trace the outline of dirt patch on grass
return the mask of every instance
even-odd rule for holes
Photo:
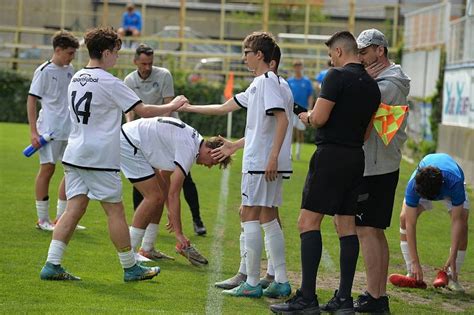
[[[427,305],[436,303],[436,306],[447,312],[463,312],[472,307],[474,303],[474,292],[473,294],[474,283],[461,281],[467,293],[455,293],[446,289],[436,289],[431,286],[432,281],[436,276],[437,271],[431,267],[423,266],[424,277],[427,281],[428,286],[427,290],[415,289],[399,288],[392,285],[388,284],[387,288],[390,298],[402,303],[423,305]],[[317,284],[317,288],[320,289],[332,291],[337,289],[339,284],[339,271],[331,273],[322,273],[318,274]],[[354,279],[353,292],[354,297],[366,290],[366,279],[365,272],[356,272]],[[301,273],[288,271],[288,276],[290,283],[296,288],[301,282]],[[266,273],[267,261],[262,261],[262,274]],[[404,270],[404,266],[401,266],[395,270]]]

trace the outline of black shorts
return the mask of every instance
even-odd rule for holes
[[[363,177],[364,167],[364,153],[362,148],[345,147],[334,145],[319,145],[316,150],[311,159],[302,196],[301,208],[323,214],[330,215],[355,215],[359,188]]]
[[[356,224],[358,226],[367,226],[381,229],[385,229],[390,226],[393,209],[396,188],[398,183],[399,175],[399,170],[386,174],[364,177],[362,183],[357,205]]]

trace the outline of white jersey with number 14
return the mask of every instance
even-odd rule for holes
[[[120,80],[101,68],[83,68],[73,76],[68,88],[68,101],[72,127],[63,159],[64,164],[85,169],[111,171],[120,170],[120,131],[122,116],[122,112],[128,112],[141,102],[137,95]]]

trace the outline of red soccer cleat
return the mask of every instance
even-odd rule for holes
[[[427,284],[423,281],[417,281],[415,278],[399,274],[393,274],[389,276],[389,281],[394,285],[399,287],[412,288],[426,289],[427,288]]]
[[[435,288],[444,287],[448,285],[449,279],[447,273],[443,270],[439,270],[435,279],[433,283],[433,285]]]

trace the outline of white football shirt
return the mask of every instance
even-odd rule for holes
[[[54,131],[53,138],[57,140],[67,140],[70,132],[70,122],[67,97],[67,91],[69,83],[74,73],[73,65],[60,66],[56,65],[49,60],[38,67],[35,71],[29,90],[29,94],[38,98],[41,103],[41,109],[38,116],[37,123],[37,127],[39,134],[50,133]]]
[[[172,171],[178,166],[186,176],[195,162],[199,153],[199,148],[203,141],[202,136],[192,127],[177,119],[170,117],[155,117],[153,118],[143,118],[124,124],[122,127],[124,133],[133,146],[142,151],[143,154],[152,167],[162,170]]]
[[[71,166],[95,170],[114,171],[120,171],[120,130],[122,118],[122,112],[128,112],[141,102],[137,95],[120,80],[101,68],[85,68],[74,74],[68,89],[70,116],[72,127],[63,159],[63,163]]]
[[[235,95],[234,99],[239,105],[247,110],[244,153],[242,171],[244,173],[253,173],[260,174],[264,173],[267,165],[269,156],[272,148],[274,135],[276,130],[276,120],[273,115],[273,111],[284,110],[289,123],[279,155],[278,160],[278,172],[285,174],[292,173],[291,154],[292,120],[293,97],[287,82],[278,76],[274,72],[270,71],[255,78],[246,91]]]

